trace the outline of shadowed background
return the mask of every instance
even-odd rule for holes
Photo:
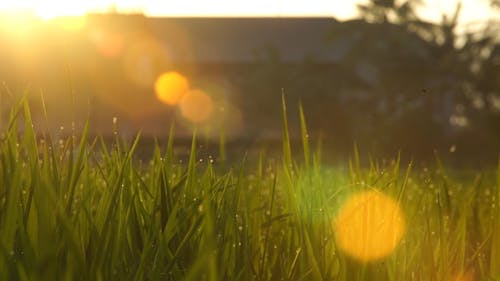
[[[347,155],[356,141],[362,148],[375,154],[392,155],[400,150],[408,157],[430,159],[436,150],[453,161],[470,165],[494,163],[500,150],[500,52],[498,41],[498,22],[492,20],[478,27],[468,29],[458,24],[462,6],[457,5],[453,13],[436,22],[423,19],[417,14],[418,1],[372,1],[358,6],[359,18],[343,21],[328,17],[185,17],[155,18],[136,13],[122,14],[115,12],[58,17],[46,21],[30,15],[2,14],[0,33],[0,79],[3,83],[2,105],[5,116],[11,95],[19,95],[28,88],[39,130],[48,130],[61,135],[71,134],[73,124],[78,128],[90,117],[92,133],[111,137],[117,128],[123,136],[132,137],[141,129],[146,139],[165,138],[173,121],[177,123],[176,132],[180,143],[187,142],[194,126],[209,142],[216,141],[223,133],[231,146],[248,149],[259,145],[277,146],[281,139],[281,93],[286,96],[293,140],[299,141],[298,103],[302,101],[312,140],[322,139],[325,147],[337,155]],[[45,122],[41,99],[43,95],[48,113]]]

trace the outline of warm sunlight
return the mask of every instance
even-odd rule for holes
[[[78,0],[69,1],[55,0],[50,1],[24,0],[17,1],[4,1],[0,5],[0,12],[23,11],[29,11],[44,19],[49,19],[60,16],[82,15],[88,12],[100,12],[115,11],[128,13],[133,12],[139,12],[151,16],[277,16],[310,16],[333,17],[343,20],[355,17],[357,13],[356,4],[366,2],[362,0],[341,1],[321,0],[315,0],[305,1],[301,0],[279,1],[256,0],[252,1],[219,0],[215,1],[194,0],[176,1],[159,1],[147,0],[143,1],[125,0],[118,1]],[[462,23],[474,23],[492,17],[499,17],[488,5],[488,1],[462,0],[462,13],[460,19]],[[442,14],[452,14],[459,0],[426,0],[420,10],[421,15],[425,18],[434,21],[440,21]]]
[[[187,78],[181,74],[174,71],[170,71],[163,74],[156,80],[155,87],[155,92],[157,97],[160,101],[165,103],[169,105],[174,105],[178,104],[189,89],[189,82]]]
[[[391,198],[378,191],[366,191],[354,195],[343,205],[333,223],[335,238],[340,248],[350,256],[363,262],[367,262],[385,257],[392,253],[400,241],[405,231],[405,225],[403,215],[399,205]]]
[[[211,117],[213,110],[213,102],[211,97],[204,92],[200,90],[192,90],[185,94],[180,104],[181,113],[185,118],[194,123],[199,123],[205,121]]]
[[[32,13],[45,20],[49,20],[61,16],[79,16],[84,14],[89,11],[89,6],[85,5],[85,2],[81,1],[63,1],[59,0],[55,1],[48,1],[26,0],[21,0],[19,1],[5,1],[6,3],[0,4],[0,11],[9,12],[28,12]]]
[[[86,23],[86,17],[84,16],[66,16],[62,17],[58,17],[53,20],[58,26],[64,30],[71,32],[76,32],[81,30],[85,27]]]

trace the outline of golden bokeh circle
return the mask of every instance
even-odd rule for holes
[[[367,262],[383,258],[391,254],[397,246],[405,233],[405,225],[403,213],[398,203],[390,197],[378,191],[365,191],[353,195],[342,206],[333,222],[335,237],[338,247],[347,254],[352,257],[363,262]]]
[[[175,71],[169,71],[159,76],[156,81],[154,86],[156,95],[160,101],[169,105],[175,105],[179,103],[184,96],[189,90],[189,82],[187,78],[183,75]]]

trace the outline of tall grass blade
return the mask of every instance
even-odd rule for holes
[[[307,131],[307,127],[304,113],[302,103],[300,103],[299,106],[300,123],[301,127],[301,133],[303,148],[304,158],[306,169],[307,170],[309,170],[310,166],[310,159],[311,155],[310,154],[309,139],[309,135]]]
[[[282,111],[283,133],[283,138],[282,142],[283,148],[283,161],[284,167],[288,170],[293,167],[292,166],[292,159],[291,148],[289,131],[287,114],[287,110],[285,97],[284,90],[282,90]]]

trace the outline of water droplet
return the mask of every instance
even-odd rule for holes
[[[454,153],[456,150],[456,145],[452,145],[449,149],[449,151],[450,153]]]

